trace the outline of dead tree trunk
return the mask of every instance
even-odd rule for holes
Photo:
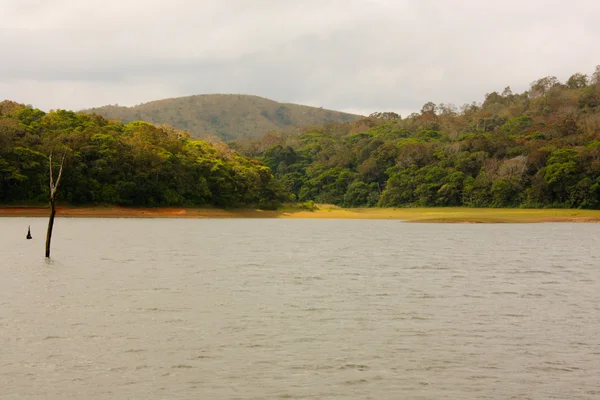
[[[54,182],[53,176],[52,153],[50,153],[49,158],[49,166],[50,188],[50,202],[51,210],[48,227],[46,240],[45,255],[46,259],[50,257],[50,246],[54,220],[56,212],[55,205],[55,196],[58,185],[59,185],[62,174],[64,161],[66,154],[66,152],[63,156],[61,162],[58,176],[56,182]]]

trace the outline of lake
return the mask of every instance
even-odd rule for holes
[[[397,221],[262,219],[56,219],[51,262],[44,259],[46,218],[0,218],[0,399],[398,399],[600,399],[600,224],[414,224]],[[30,224],[34,240],[24,240]]]

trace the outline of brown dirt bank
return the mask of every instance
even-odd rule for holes
[[[115,207],[73,207],[57,206],[57,217],[137,218],[310,218],[333,219],[391,219],[415,222],[458,223],[522,223],[545,222],[600,222],[600,210],[540,209],[483,209],[461,208],[414,208],[386,209],[379,208],[345,209],[327,205],[320,205],[317,211],[308,211],[291,208],[275,211],[267,211],[252,209],[234,209],[230,210],[207,208],[137,208]],[[0,207],[0,217],[47,217],[50,209],[43,207]]]

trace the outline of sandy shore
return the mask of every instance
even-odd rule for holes
[[[382,219],[401,220],[410,222],[487,223],[522,223],[545,222],[600,222],[600,210],[544,209],[485,209],[463,208],[408,208],[390,209],[376,208],[342,209],[334,206],[322,205],[315,211],[309,211],[290,208],[277,211],[267,211],[252,209],[234,209],[230,210],[206,208],[136,208],[114,207],[57,207],[57,217],[135,218],[305,218],[338,219]],[[47,217],[50,209],[43,207],[0,207],[0,217]]]

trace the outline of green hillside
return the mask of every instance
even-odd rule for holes
[[[264,208],[272,208],[289,197],[274,179],[270,169],[260,162],[240,155],[221,142],[213,144],[197,139],[191,139],[187,133],[165,126],[157,126],[141,121],[126,123],[106,119],[98,115],[92,115],[63,110],[44,112],[9,100],[0,102],[0,204],[42,204],[48,202],[49,154],[55,154],[58,159],[64,156],[65,168],[57,195],[59,202],[71,205],[105,204],[110,205],[156,207],[181,206],[212,206],[229,207],[254,205]]]
[[[306,129],[301,135],[272,132],[258,141],[240,141],[230,144],[243,154],[263,161],[298,200],[352,207],[364,206],[401,207],[439,206],[557,208],[600,208],[600,65],[590,77],[577,72],[563,83],[551,75],[532,82],[529,90],[519,94],[507,87],[504,91],[488,93],[483,102],[467,104],[460,108],[446,104],[425,103],[420,112],[402,118],[392,113],[379,113],[353,123],[325,125],[319,128]]]
[[[205,138],[214,135],[226,141],[243,138],[259,138],[269,131],[324,124],[328,122],[351,122],[360,118],[361,116],[313,107],[278,102],[257,96],[228,94],[209,94],[158,100],[131,107],[122,107],[114,104],[82,111],[89,113],[96,113],[110,119],[118,119],[125,123],[140,120],[157,124],[166,124],[190,132],[194,137]]]

